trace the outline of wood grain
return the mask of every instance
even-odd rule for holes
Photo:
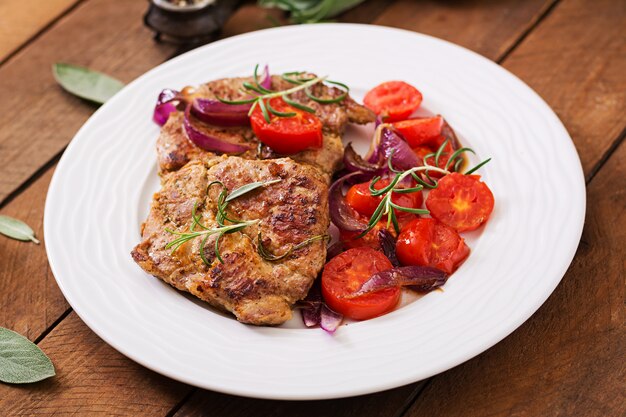
[[[219,38],[224,38],[256,30],[266,29],[290,24],[288,18],[287,14],[279,9],[271,9],[259,7],[255,4],[244,4],[240,8],[226,23]],[[377,19],[382,12],[392,6],[393,1],[375,0],[369,0],[333,19],[340,22],[359,23],[370,23]]]
[[[579,415],[594,416],[622,416],[626,411],[626,361],[626,344],[624,298],[625,293],[626,225],[626,147],[623,143],[588,187],[588,208],[582,240],[574,261],[558,288],[540,310],[516,332],[487,352],[465,364],[433,379],[407,415],[414,416],[494,416],[498,415],[533,416]],[[594,2],[591,8],[585,1],[574,0],[561,2],[549,17],[513,52],[503,65],[534,87],[555,109],[571,133],[587,174],[626,127],[625,81],[626,65],[623,37],[624,8],[611,1]],[[592,46],[603,53],[589,53]]]
[[[390,7],[376,20],[375,24],[400,28],[435,36],[464,46],[496,61],[506,53],[536,22],[556,0],[485,0],[481,1],[463,0],[450,1],[432,0],[417,1],[409,0],[399,0]]]
[[[38,33],[38,32],[80,0],[3,0],[0,4],[0,63],[10,54]]]
[[[37,338],[69,308],[56,283],[49,267],[45,249],[45,236],[43,236],[43,214],[45,198],[53,169],[49,169],[43,176],[9,204],[1,210],[0,214],[11,216],[24,221],[32,227],[41,242],[40,245],[12,240],[0,235],[0,306],[0,326],[12,329],[32,340]]]
[[[217,417],[264,416],[289,416],[308,417],[331,416],[354,417],[379,417],[399,415],[406,406],[408,401],[419,389],[420,384],[414,384],[398,388],[389,391],[363,396],[336,400],[314,401],[281,401],[261,400],[239,397],[207,391],[202,391],[194,394],[191,401],[186,403],[174,416],[196,417],[205,416]]]
[[[87,66],[105,72],[127,82],[154,66],[162,62],[173,53],[175,47],[153,43],[150,31],[143,27],[142,16],[147,6],[144,0],[123,1],[91,0],[78,6],[74,11],[57,22],[53,28],[0,67],[0,91],[11,91],[0,102],[0,125],[4,126],[0,133],[0,164],[4,173],[0,176],[0,202],[49,160],[64,148],[78,129],[92,113],[96,107],[66,93],[56,84],[51,72],[51,66],[54,62],[63,61]]]
[[[90,415],[165,415],[172,406],[183,397],[190,387],[161,376],[129,360],[97,337],[78,317],[75,313],[71,314],[39,344],[55,364],[57,376],[38,383],[25,386],[12,386],[0,384],[0,409],[3,415],[26,414],[37,414],[60,415],[67,414]]]
[[[626,125],[626,35],[626,2],[607,0],[590,1],[584,0],[563,0],[553,12],[507,59],[504,66],[527,83],[543,97],[564,122],[576,145],[585,173],[589,173]]]

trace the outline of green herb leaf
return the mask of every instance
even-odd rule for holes
[[[225,200],[225,202],[229,202],[255,189],[276,183],[281,181],[281,179],[277,179],[264,182],[253,182],[242,186],[232,191]]]
[[[96,103],[103,104],[125,86],[121,81],[120,81],[102,73],[87,68],[64,63],[57,63],[53,65],[53,73],[58,83],[67,91],[79,97]]]
[[[51,377],[55,375],[54,366],[50,360],[39,347],[24,337],[15,332],[0,326],[0,381],[7,383],[19,384],[36,382]]]
[[[296,23],[314,23],[334,17],[347,10],[363,2],[365,0],[258,0],[259,5],[263,7],[277,7],[291,13],[291,19]]]
[[[476,171],[480,168],[486,164],[491,161],[491,158],[488,158],[477,165],[473,168],[467,171],[464,175],[469,175]]]
[[[34,232],[28,225],[21,221],[5,215],[0,215],[0,233],[6,236],[17,240],[24,241],[31,241],[39,245],[39,240],[35,238]]]

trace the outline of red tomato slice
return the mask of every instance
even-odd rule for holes
[[[465,175],[457,173],[452,173],[441,179],[437,188],[431,191],[427,197],[426,206],[431,211],[431,216],[460,232],[474,230],[487,221],[494,207],[494,197],[487,185],[481,181],[479,175]]]
[[[437,143],[438,140],[441,136],[444,119],[440,116],[434,116],[436,117],[424,118],[418,118],[410,119],[393,123],[393,125],[401,134],[411,147],[426,146],[438,148]]]
[[[384,254],[371,248],[362,247],[350,249],[336,256],[325,265],[321,280],[322,294],[329,307],[347,317],[358,320],[369,319],[383,314],[392,310],[398,302],[401,292],[400,288],[389,288],[355,298],[347,298],[360,288],[362,284],[366,281],[375,273],[391,269],[392,265]]]
[[[387,228],[387,222],[386,221],[380,221],[366,234],[362,237],[358,238],[356,237],[361,233],[342,230],[340,229],[339,239],[346,248],[368,247],[377,250],[381,250],[379,234],[380,230]],[[392,226],[389,231],[395,236],[395,231]],[[367,220],[365,218],[364,224]]]
[[[419,218],[408,224],[402,231],[397,239],[396,248],[398,259],[404,265],[431,266],[442,270],[449,274],[453,273],[468,256],[470,251],[468,247],[456,231],[432,218]]]
[[[381,196],[372,196],[369,188],[370,182],[366,182],[353,185],[348,191],[346,195],[346,200],[347,204],[359,213],[370,218],[384,197]],[[423,201],[423,196],[421,190],[416,192],[404,194],[402,193],[392,193],[392,202],[397,205],[410,208],[418,208],[422,207]],[[379,190],[389,185],[390,179],[382,179],[375,183],[374,188]],[[410,216],[410,213],[395,209],[395,213],[398,218]]]
[[[251,116],[251,125],[254,132],[258,139],[279,154],[293,154],[311,148],[321,148],[323,143],[322,126],[321,121],[315,115],[295,108],[290,106],[279,96],[268,101],[272,108],[279,112],[288,113],[295,113],[296,115],[292,117],[279,117],[270,113],[270,124],[266,121],[259,106],[257,105]]]
[[[392,122],[406,119],[419,107],[422,101],[422,94],[414,87],[402,81],[388,81],[377,86],[368,92],[364,99],[365,106],[369,108],[382,117],[385,122]]]
[[[440,157],[437,166],[434,156],[429,156],[428,158],[424,159],[426,155],[432,154],[436,152],[438,148],[434,148],[423,146],[412,148],[413,151],[419,159],[421,163],[425,165],[425,161],[430,165],[445,169],[451,155],[454,151],[451,145],[446,145]],[[433,171],[429,174],[434,177],[440,177],[442,174]],[[448,167],[449,170],[453,170],[455,167]]]

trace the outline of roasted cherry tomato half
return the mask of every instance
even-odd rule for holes
[[[425,165],[427,164],[451,171],[455,170],[454,164],[451,164],[448,168],[447,166],[450,157],[454,151],[451,145],[447,144],[439,158],[437,163],[436,158],[432,155],[438,150],[432,148],[423,146],[412,148],[413,151],[420,161],[420,164]],[[431,178],[440,178],[445,174],[433,170],[428,172]],[[422,174],[423,179],[427,179],[423,172]]]
[[[259,105],[256,106],[251,116],[251,125],[254,132],[258,139],[279,154],[293,154],[311,148],[318,148],[322,147],[323,140],[322,129],[322,124],[318,117],[313,114],[297,109],[289,105],[280,97],[276,97],[269,101],[269,105],[278,112],[285,113],[295,113],[295,115],[290,117],[279,117],[269,112],[270,122],[267,122]]]
[[[390,311],[397,305],[401,292],[400,288],[389,288],[354,298],[348,298],[356,291],[375,273],[391,269],[392,265],[383,253],[367,247],[360,247],[347,250],[330,260],[325,266],[322,274],[321,283],[323,298],[330,308],[352,319],[363,320],[379,316]]]
[[[347,204],[359,213],[370,218],[382,200],[383,196],[372,196],[369,188],[370,182],[366,182],[353,185],[348,191],[346,195],[346,200]],[[421,191],[417,191],[412,193],[392,193],[391,199],[393,203],[401,207],[416,208],[420,208],[423,203],[423,196]],[[374,188],[379,190],[389,185],[390,179],[381,179],[374,184]],[[410,216],[411,213],[395,209],[395,213],[398,218]]]
[[[442,130],[444,123],[444,119],[440,116],[434,116],[436,117],[422,118],[416,118],[395,122],[392,124],[401,134],[411,147],[426,146],[433,148],[438,148],[440,145],[439,140],[442,135]]]
[[[383,121],[388,122],[403,120],[410,116],[420,105],[422,101],[422,95],[416,88],[405,82],[401,81],[388,81],[377,86],[368,92],[364,98],[364,105],[383,117]]]
[[[457,173],[452,173],[440,179],[438,187],[430,192],[427,198],[426,205],[434,218],[460,232],[474,230],[487,221],[494,207],[494,198],[492,192],[484,182],[480,181],[480,175],[465,175]]]
[[[419,218],[406,225],[398,237],[396,245],[397,257],[401,264],[406,265],[431,266],[442,270],[449,274],[453,273],[466,258],[470,252],[469,248],[455,230],[431,218]]]
[[[387,228],[387,221],[380,220],[367,234],[359,238],[359,232],[352,232],[339,229],[339,239],[343,244],[347,248],[368,247],[377,250],[381,250],[379,234],[380,230]],[[395,236],[396,234],[392,225],[389,231]],[[367,221],[366,217],[363,222],[364,223],[368,222]]]

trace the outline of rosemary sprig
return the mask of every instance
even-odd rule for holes
[[[213,185],[220,185],[222,189],[218,197],[216,220],[219,226],[211,228],[202,224],[200,218],[197,214],[197,202],[195,202],[191,212],[192,222],[188,232],[180,232],[172,230],[168,228],[164,229],[169,233],[179,237],[169,242],[165,247],[167,250],[171,248],[173,253],[186,243],[197,238],[202,237],[199,249],[199,254],[202,260],[205,264],[211,266],[204,253],[205,246],[210,236],[217,235],[215,243],[215,254],[218,260],[222,263],[224,262],[219,249],[219,243],[223,235],[240,231],[249,226],[260,222],[259,219],[246,221],[232,218],[228,216],[226,211],[228,203],[256,189],[279,182],[282,179],[276,179],[263,182],[253,182],[242,186],[229,193],[227,189],[223,183],[219,181],[214,181],[209,184],[207,188],[207,193]],[[232,224],[225,224],[229,222]]]
[[[169,242],[164,248],[168,249],[172,248],[172,254],[184,244],[198,237],[203,237],[199,250],[201,258],[205,264],[210,265],[204,254],[204,247],[209,236],[218,234],[218,238],[216,240],[216,255],[222,264],[223,261],[219,252],[219,240],[224,234],[231,233],[241,230],[246,227],[253,224],[257,224],[260,220],[243,221],[234,224],[212,228],[209,228],[201,224],[196,216],[192,215],[193,224],[202,228],[204,230],[198,231],[191,230],[188,232],[178,232],[167,228],[165,229],[168,233],[179,236],[179,237]],[[195,203],[193,210],[195,214],[197,203]]]
[[[299,77],[305,72],[290,72],[282,74],[283,79],[296,85],[290,89],[279,91],[272,91],[262,86],[259,81],[258,74],[258,63],[255,67],[253,75],[253,82],[244,82],[242,92],[246,94],[255,95],[254,97],[248,99],[236,100],[230,100],[219,97],[215,97],[220,101],[224,103],[233,105],[252,104],[248,114],[250,116],[258,105],[267,123],[271,123],[271,118],[270,114],[280,117],[293,117],[297,115],[295,112],[281,112],[273,108],[269,102],[272,98],[281,97],[286,103],[295,108],[311,113],[315,113],[315,109],[293,100],[288,96],[303,89],[307,97],[312,100],[322,104],[328,104],[340,102],[347,97],[349,90],[348,86],[339,82],[327,80],[327,76],[319,77],[309,77],[305,78]],[[335,98],[324,98],[313,95],[310,90],[315,84],[325,82],[339,86],[343,89],[343,93]],[[297,78],[293,78],[294,74]]]
[[[429,154],[424,157],[424,165],[402,171],[394,168],[392,163],[393,149],[387,160],[388,168],[394,175],[388,185],[380,189],[376,189],[376,183],[382,179],[379,175],[371,180],[369,187],[370,194],[375,197],[383,197],[372,215],[365,229],[355,238],[361,238],[374,228],[383,216],[387,215],[387,227],[393,225],[396,232],[400,232],[395,210],[422,215],[430,214],[429,210],[401,206],[396,204],[392,200],[393,193],[407,193],[420,192],[425,188],[432,189],[437,188],[439,182],[430,176],[431,171],[446,175],[453,173],[448,169],[453,166],[458,170],[463,161],[462,154],[466,152],[476,153],[470,148],[461,148],[452,153],[444,168],[439,166],[439,159],[445,155],[444,151],[449,141],[445,140],[435,153]],[[489,162],[492,158],[488,158],[465,172],[465,176],[471,174]],[[409,176],[418,184],[413,187],[406,188],[399,185]],[[435,165],[430,165],[426,160],[434,156]],[[418,173],[422,174],[427,178],[426,182]]]

